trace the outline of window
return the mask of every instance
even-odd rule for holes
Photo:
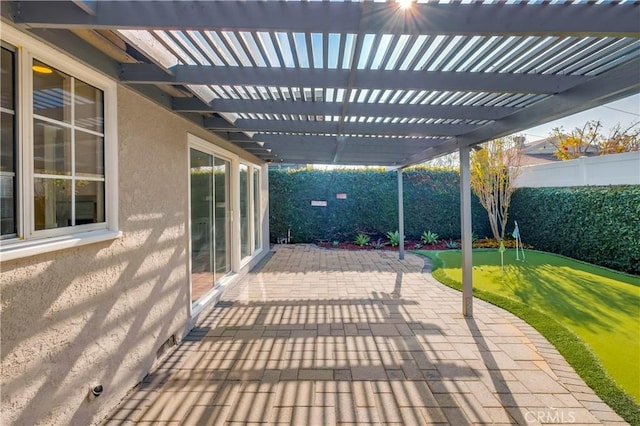
[[[100,240],[117,236],[116,157],[116,83],[11,28],[4,28],[3,35],[1,65],[1,118],[2,122],[1,143],[0,183],[2,254],[3,260]],[[65,245],[64,240],[71,241],[71,236],[74,243]],[[20,43],[21,49],[13,48]]]
[[[104,222],[104,170],[103,91],[66,74],[43,62],[33,60],[33,85],[34,225],[35,231]]]

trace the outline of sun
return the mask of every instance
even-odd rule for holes
[[[397,0],[398,3],[401,9],[406,10],[410,8],[413,3],[413,0]]]

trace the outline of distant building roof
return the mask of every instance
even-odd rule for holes
[[[552,162],[561,161],[555,156],[556,146],[559,142],[557,136],[551,136],[546,138],[532,142],[531,144],[524,144],[521,161],[521,166],[540,164]],[[598,155],[597,151],[585,153],[584,155],[589,157]]]

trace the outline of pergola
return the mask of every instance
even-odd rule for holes
[[[454,151],[461,153],[464,292],[463,311],[471,315],[471,235],[469,175],[469,147],[640,92],[640,1],[578,0],[437,0],[413,3],[361,1],[73,1],[24,1],[2,2],[2,17],[84,61],[268,162],[390,166],[397,169],[401,208],[402,168]]]

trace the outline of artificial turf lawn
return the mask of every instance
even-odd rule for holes
[[[547,315],[578,335],[592,350],[611,377],[631,396],[640,402],[640,278],[616,272],[552,254],[526,250],[526,262],[517,261],[514,249],[506,251],[504,274],[500,266],[500,253],[496,250],[473,250],[473,288],[514,300]],[[429,255],[438,257],[442,263],[435,277],[439,274],[461,283],[461,251],[441,251]]]

